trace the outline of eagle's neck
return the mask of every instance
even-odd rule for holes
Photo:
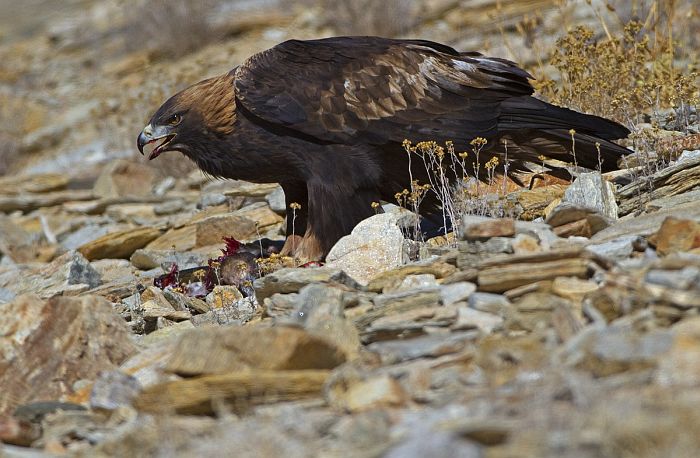
[[[198,142],[195,151],[188,155],[205,172],[216,177],[238,179],[262,183],[271,183],[283,181],[287,178],[297,180],[304,175],[304,166],[303,159],[292,152],[296,149],[286,137],[272,136],[265,130],[242,116],[236,116],[231,132],[225,135],[208,135],[206,140]]]

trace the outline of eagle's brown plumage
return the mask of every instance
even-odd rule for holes
[[[227,74],[202,81],[178,93],[161,106],[137,140],[141,151],[146,143],[160,143],[151,154],[151,159],[167,150],[181,151],[210,175],[261,182],[279,182],[284,189],[287,204],[300,203],[295,218],[287,217],[287,234],[303,235],[288,242],[285,250],[305,259],[323,258],[338,239],[349,232],[360,220],[375,213],[370,203],[381,200],[392,201],[395,193],[409,186],[409,167],[402,140],[453,141],[458,149],[467,149],[470,141],[481,136],[489,141],[479,157],[484,162],[495,156],[504,156],[506,143],[511,174],[528,170],[528,165],[541,163],[540,156],[570,161],[571,129],[575,130],[577,165],[589,168],[615,169],[617,159],[629,151],[610,141],[625,137],[630,131],[615,122],[554,106],[532,97],[531,76],[512,62],[475,53],[460,53],[447,46],[422,40],[397,40],[374,37],[341,37],[307,41],[291,40],[255,55]],[[440,204],[435,196],[429,196],[424,203],[426,213],[435,212]],[[427,183],[426,171],[418,167],[412,169],[413,177]],[[551,174],[563,173],[563,169],[552,169]]]

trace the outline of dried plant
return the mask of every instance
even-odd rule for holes
[[[129,33],[125,34],[127,38],[126,44],[128,49],[139,49],[146,48],[157,54],[172,58],[185,55],[219,39],[223,36],[223,32],[212,24],[210,17],[215,11],[220,2],[216,0],[151,0],[145,1],[139,0],[129,4],[127,11],[127,22],[130,26]]]
[[[447,142],[444,146],[432,141],[420,142],[414,145],[408,140],[404,141],[403,146],[409,157],[409,165],[412,158],[418,158],[428,172],[429,183],[420,184],[417,180],[411,179],[411,190],[405,189],[395,195],[399,205],[418,214],[422,202],[428,193],[433,193],[440,203],[442,214],[443,228],[453,228],[456,232],[460,231],[462,216],[470,214],[499,217],[511,216],[514,209],[505,198],[507,183],[508,161],[506,157],[502,165],[495,155],[483,164],[484,171],[481,170],[481,153],[487,142],[485,138],[478,137],[470,142],[472,152],[456,152],[452,142]],[[420,232],[416,229],[415,238],[420,241]],[[473,177],[480,176],[484,183]]]
[[[657,112],[662,109],[698,103],[698,73],[691,71],[684,74],[674,66],[672,49],[668,49],[668,42],[660,42],[653,46],[649,32],[644,30],[642,23],[632,21],[625,26],[619,37],[611,35],[603,39],[596,39],[593,30],[584,26],[577,27],[559,40],[550,57],[550,61],[559,75],[540,74],[535,84],[539,92],[553,103],[616,120],[632,127],[643,121],[645,115]]]
[[[405,34],[414,26],[418,18],[418,12],[414,6],[415,2],[411,0],[347,0],[343,1],[329,0],[317,0],[317,4],[325,26],[332,28],[335,33],[343,35],[371,35],[396,36]]]

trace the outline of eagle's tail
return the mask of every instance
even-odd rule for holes
[[[605,172],[617,169],[619,159],[632,151],[610,141],[626,137],[630,132],[627,128],[613,121],[552,105],[528,96],[506,99],[501,106],[502,110],[498,120],[499,143],[510,143],[516,151],[519,160],[528,160],[535,163],[541,162],[541,156],[573,164],[593,170],[598,169]]]

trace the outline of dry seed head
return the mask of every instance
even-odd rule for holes
[[[485,138],[481,137],[477,137],[472,140],[471,139],[470,145],[476,147],[481,147],[487,144],[487,140]]]

